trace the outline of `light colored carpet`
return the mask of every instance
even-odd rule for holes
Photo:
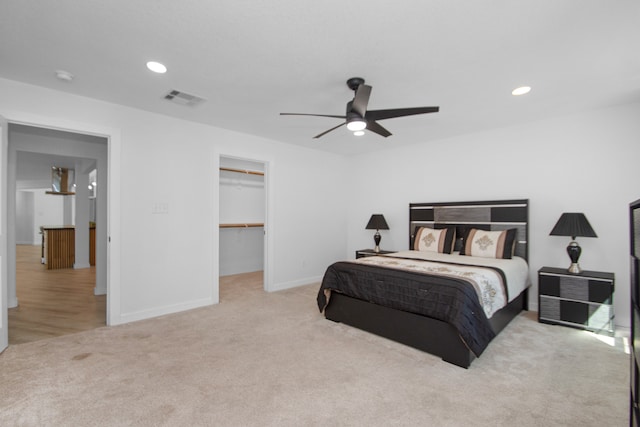
[[[316,284],[270,294],[255,286],[224,291],[219,305],[115,327],[110,327],[9,347],[0,357],[0,425],[7,426],[464,426],[620,426],[627,425],[629,356],[625,354],[620,337],[613,347],[587,332],[536,323],[534,312],[520,315],[493,341],[483,355],[466,370],[419,351],[322,318],[315,305]]]

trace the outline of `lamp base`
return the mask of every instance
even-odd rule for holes
[[[572,263],[568,269],[568,272],[574,274],[578,274],[582,272],[582,271],[578,263]]]
[[[574,239],[567,247],[567,252],[569,256],[571,261],[571,265],[568,269],[568,272],[574,274],[578,274],[582,271],[579,266],[578,261],[581,254],[581,248]]]
[[[381,236],[378,230],[377,230],[374,236],[374,240],[375,244],[374,251],[375,253],[379,253],[380,252],[380,248],[379,245],[381,240]]]

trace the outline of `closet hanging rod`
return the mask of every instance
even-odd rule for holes
[[[258,171],[247,170],[231,168],[224,167],[220,167],[220,170],[223,171],[237,172],[240,173],[256,175],[264,176],[264,172]]]
[[[223,223],[219,224],[220,229],[221,228],[240,228],[259,227],[264,227],[264,223],[226,223],[222,224]]]

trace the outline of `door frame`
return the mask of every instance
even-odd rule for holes
[[[98,238],[105,242],[105,254],[102,258],[106,269],[106,293],[107,297],[106,318],[106,325],[115,325],[123,323],[121,317],[120,294],[120,274],[121,270],[120,259],[121,248],[120,239],[120,207],[121,133],[119,129],[92,124],[77,122],[59,118],[41,116],[25,113],[7,113],[4,118],[7,124],[11,123],[49,129],[104,137],[107,141],[107,178],[108,186],[106,198],[107,207],[106,212],[106,227],[97,229]],[[2,165],[3,175],[1,196],[2,212],[2,225],[6,227],[0,240],[0,256],[7,253],[9,243],[5,232],[11,227],[15,227],[15,219],[12,224],[7,221],[7,209],[8,195],[6,189],[8,162],[7,156],[2,154]],[[4,326],[8,326],[8,313],[4,309],[7,293],[7,272],[10,266],[6,266],[1,273],[2,281],[1,285],[3,313],[0,322],[3,327],[1,331],[4,335]],[[8,142],[3,137],[2,148],[8,150]],[[6,265],[6,256],[2,256],[2,263]],[[9,133],[3,129],[5,136]]]
[[[8,346],[8,293],[7,254],[7,215],[8,211],[7,207],[8,147],[8,122],[4,116],[0,116],[0,218],[0,353],[4,351]]]

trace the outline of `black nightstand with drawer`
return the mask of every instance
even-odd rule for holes
[[[614,290],[614,273],[584,271],[578,274],[567,273],[567,269],[547,267],[543,267],[538,271],[539,305],[538,320],[543,323],[558,324],[599,332],[613,334],[614,328],[613,294]]]

